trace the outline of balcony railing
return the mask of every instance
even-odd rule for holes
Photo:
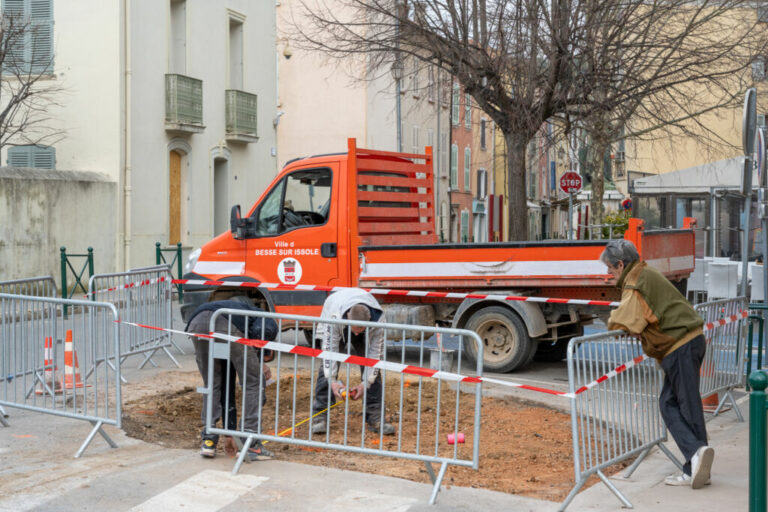
[[[203,84],[201,80],[177,74],[166,74],[166,129],[189,132],[199,132],[203,130],[203,109],[202,90]]]
[[[226,137],[228,141],[251,142],[257,141],[257,96],[252,94],[237,90],[226,90]]]

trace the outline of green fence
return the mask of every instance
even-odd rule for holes
[[[766,497],[766,433],[766,395],[765,390],[768,385],[768,375],[761,371],[755,371],[749,375],[749,382],[753,389],[750,395],[750,419],[749,442],[749,512],[765,512],[768,504]]]
[[[86,270],[88,270],[88,280],[94,273],[94,268],[93,247],[88,247],[86,254],[67,254],[66,247],[62,246],[60,250],[61,280],[61,295],[63,299],[71,299],[79,286],[85,295],[88,293],[88,289],[87,282],[83,283],[83,278]],[[85,258],[78,270],[73,265],[73,259]],[[71,288],[68,282],[68,276],[70,271],[74,279]],[[63,309],[66,318],[67,312],[66,304]],[[80,265],[78,261],[75,265]]]
[[[161,242],[156,242],[156,265],[166,264],[170,266],[172,275],[174,267],[176,267],[176,274],[173,279],[182,279],[182,245],[180,242],[174,247],[161,248]],[[183,293],[181,284],[177,284],[176,286],[180,303],[183,299]],[[165,254],[174,254],[169,263],[166,259]]]

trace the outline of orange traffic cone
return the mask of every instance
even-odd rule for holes
[[[90,387],[90,385],[85,385],[81,380],[76,353],[73,347],[72,334],[72,330],[67,330],[65,342],[64,363],[65,363],[64,374],[62,382],[62,389],[77,389],[85,387]]]
[[[38,383],[35,392],[38,396],[44,394],[49,390],[55,393],[61,392],[61,382],[56,379],[56,373],[57,369],[53,360],[52,347],[52,337],[45,337],[44,354],[44,373],[43,380],[45,385]]]

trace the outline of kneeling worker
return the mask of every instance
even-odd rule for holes
[[[385,329],[379,327],[369,328],[368,353],[365,353],[366,336],[365,327],[318,323],[318,331],[322,350],[343,353],[347,352],[375,359],[382,359],[385,348]],[[381,306],[371,294],[360,289],[351,288],[339,291],[329,296],[325,301],[320,319],[343,319],[357,321],[385,322],[385,316]],[[392,424],[382,420],[382,383],[379,369],[361,366],[361,383],[349,390],[348,396],[356,401],[366,395],[365,421],[372,432],[381,432],[386,435],[394,434],[395,430]],[[320,411],[334,404],[338,398],[343,400],[344,384],[337,380],[339,366],[337,362],[325,359],[318,374],[313,411]],[[329,417],[327,413],[316,417],[312,424],[312,433],[321,434],[327,431]],[[328,381],[331,389],[329,405]],[[351,343],[351,350],[347,349]]]

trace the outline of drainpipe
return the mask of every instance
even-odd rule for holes
[[[131,145],[130,141],[131,129],[131,50],[130,45],[131,13],[131,0],[122,0],[122,19],[121,28],[123,33],[121,42],[122,64],[121,82],[122,100],[122,114],[121,140],[123,199],[123,229],[122,266],[125,271],[131,267],[131,228],[131,220],[132,184],[131,169]]]

